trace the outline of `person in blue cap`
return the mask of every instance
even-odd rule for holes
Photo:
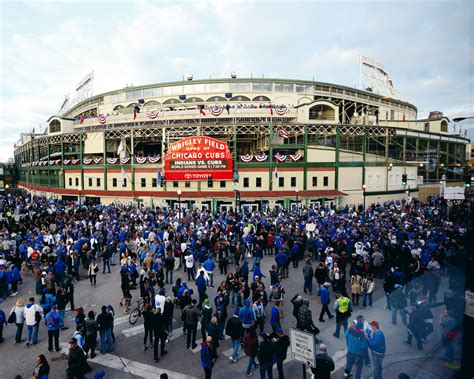
[[[57,306],[53,305],[50,312],[46,314],[45,319],[48,331],[48,349],[51,353],[53,350],[53,338],[54,340],[54,345],[56,352],[59,352],[61,349],[59,345],[59,338],[60,330],[64,325],[63,320],[57,311]]]

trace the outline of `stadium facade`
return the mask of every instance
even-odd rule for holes
[[[107,203],[116,202],[162,206],[203,207],[215,210],[239,206],[249,209],[259,209],[278,206],[285,208],[315,204],[335,205],[382,201],[417,196],[420,184],[462,181],[469,140],[448,133],[448,119],[438,112],[431,112],[429,119],[417,120],[417,108],[410,103],[335,84],[296,80],[231,78],[208,80],[192,80],[124,88],[91,97],[50,118],[44,134],[23,134],[15,149],[15,162],[19,175],[19,186],[36,193],[65,199]]]

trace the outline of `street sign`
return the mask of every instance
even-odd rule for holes
[[[290,328],[290,340],[291,358],[294,360],[310,366],[315,367],[316,365],[316,349],[315,336],[311,333],[301,331],[297,329]]]

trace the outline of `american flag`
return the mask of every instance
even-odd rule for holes
[[[282,127],[281,126],[278,130],[279,136],[283,138],[284,139],[288,139],[289,137],[289,136],[286,130]]]

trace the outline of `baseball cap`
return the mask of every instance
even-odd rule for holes
[[[51,309],[53,310],[57,310],[57,306],[55,305],[53,305]]]
[[[277,334],[283,334],[283,332],[282,328],[277,328],[275,332]]]
[[[327,352],[327,346],[324,344],[320,344],[319,349],[321,351]]]
[[[370,326],[376,326],[374,327],[379,328],[379,323],[376,321],[374,320],[370,322],[369,323]]]
[[[70,339],[69,343],[76,343],[77,345],[77,339],[73,337],[73,338]]]

